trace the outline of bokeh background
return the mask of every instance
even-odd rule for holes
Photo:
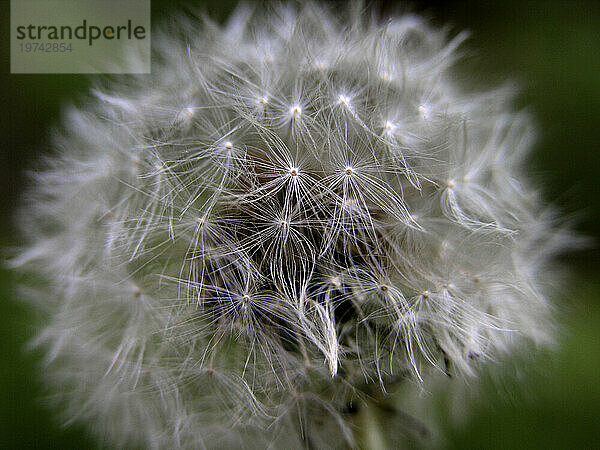
[[[555,353],[539,354],[526,359],[527,371],[508,373],[501,383],[492,374],[483,381],[482,393],[464,399],[466,414],[460,422],[443,419],[447,405],[444,395],[428,400],[438,411],[446,437],[444,448],[531,448],[598,448],[600,440],[600,170],[600,1],[456,0],[408,3],[379,1],[374,5],[382,11],[413,11],[427,15],[435,24],[448,25],[454,34],[465,28],[473,32],[460,65],[473,73],[473,81],[486,87],[512,78],[522,87],[517,107],[528,107],[538,120],[540,135],[529,162],[530,174],[539,184],[547,200],[559,206],[580,233],[591,238],[588,248],[563,255],[562,260],[571,273],[557,299],[557,314],[564,328]],[[19,241],[12,217],[25,181],[24,170],[43,154],[49,154],[49,130],[59,122],[63,108],[90,88],[92,77],[84,75],[11,75],[9,64],[9,2],[0,3],[0,245],[3,259]],[[35,331],[36,314],[16,298],[14,275],[2,267],[0,271],[0,449],[98,448],[79,425],[63,427],[44,403],[38,363],[41,356],[25,348]],[[225,0],[152,0],[152,23],[161,23],[173,10],[198,5],[218,20],[224,20],[237,2]]]

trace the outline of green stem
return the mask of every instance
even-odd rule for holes
[[[377,411],[377,407],[371,403],[367,402],[361,406],[358,412],[356,421],[357,429],[357,444],[360,449],[367,450],[384,450],[388,449],[383,432],[381,428],[381,422]]]

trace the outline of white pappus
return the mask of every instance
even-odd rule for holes
[[[473,375],[477,364],[523,341],[551,341],[551,308],[544,291],[553,255],[566,245],[566,239],[528,182],[522,163],[533,142],[533,125],[528,114],[512,110],[512,87],[470,92],[450,73],[465,33],[451,38],[414,14],[377,21],[361,6],[347,7],[342,14],[313,3],[271,6],[266,12],[241,5],[223,27],[205,18],[179,18],[173,26],[154,33],[152,75],[115,77],[96,87],[82,107],[72,108],[55,140],[56,153],[36,175],[19,222],[27,241],[13,263],[29,274],[29,291],[48,316],[36,342],[46,350],[47,377],[68,420],[82,421],[113,445],[153,448],[205,448],[224,447],[331,448],[357,445],[351,411],[385,396],[388,388],[403,379],[422,380],[427,370]]]

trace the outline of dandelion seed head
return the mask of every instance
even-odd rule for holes
[[[177,32],[153,32],[153,75],[112,80],[85,104],[69,112],[55,142],[60,151],[35,178],[21,222],[25,243],[13,264],[35,275],[29,290],[49,316],[37,342],[47,351],[47,381],[59,396],[67,420],[82,420],[116,446],[148,448],[321,448],[357,446],[348,404],[360,409],[369,399],[393,395],[388,389],[402,376],[424,384],[430,372],[476,376],[479,365],[526,342],[546,343],[553,337],[548,288],[554,255],[569,245],[569,237],[534,193],[523,166],[534,137],[531,117],[513,109],[511,88],[474,92],[450,74],[465,33],[452,36],[412,14],[380,23],[353,6],[336,11],[307,1],[259,9],[241,5],[223,26],[181,16]]]

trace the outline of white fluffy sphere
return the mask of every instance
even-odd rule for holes
[[[82,420],[115,445],[163,448],[257,446],[330,448],[355,445],[349,410],[363,407],[366,398],[385,397],[385,387],[409,377],[419,380],[428,368],[448,373],[472,373],[474,365],[522,340],[547,340],[549,307],[543,291],[546,266],[565,240],[553,227],[523,172],[523,159],[533,142],[530,116],[511,108],[511,88],[473,92],[456,83],[450,71],[464,34],[451,39],[416,16],[407,15],[380,22],[364,19],[363,10],[348,8],[342,16],[312,3],[302,7],[279,6],[264,12],[240,7],[223,28],[205,20],[181,19],[170,30],[154,33],[152,75],[111,78],[80,107],[71,110],[55,143],[58,153],[36,177],[21,223],[29,242],[15,262],[36,275],[39,302],[49,313],[38,342],[47,349],[48,379],[55,386],[68,419]]]

